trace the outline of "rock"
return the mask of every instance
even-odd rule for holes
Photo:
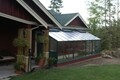
[[[113,57],[109,55],[103,55],[103,58],[108,58],[112,59]]]
[[[117,49],[117,50],[112,53],[112,57],[113,56],[117,58],[120,58],[120,48]]]
[[[110,57],[120,58],[120,48],[113,50],[108,50],[102,51],[102,55],[103,57],[107,57],[112,58]]]

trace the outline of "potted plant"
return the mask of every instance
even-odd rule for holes
[[[22,47],[23,48],[28,46],[28,43],[26,39],[22,38],[15,38],[13,42],[13,45],[16,47]]]
[[[16,63],[14,64],[15,72],[15,73],[20,74],[24,72],[24,67],[25,67],[24,63]]]
[[[43,68],[45,63],[45,58],[42,52],[37,58],[36,56],[36,60],[37,64],[41,67],[39,68]]]
[[[48,63],[49,67],[50,68],[54,66],[57,59],[53,57],[49,57],[48,59]]]
[[[24,38],[15,38],[13,41],[13,45],[18,48],[18,54],[16,55],[25,55],[25,47],[26,49],[29,45],[26,39]]]

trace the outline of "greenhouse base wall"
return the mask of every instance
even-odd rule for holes
[[[81,62],[82,62],[92,59],[96,58],[101,57],[101,54],[94,54],[96,55],[88,56],[77,60],[69,61],[71,62],[58,63],[57,66],[58,67],[64,66],[70,64]]]

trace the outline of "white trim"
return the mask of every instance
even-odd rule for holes
[[[37,24],[36,22],[30,21],[23,19],[13,16],[0,12],[0,16],[6,18],[17,21],[22,23],[34,25],[38,25]]]
[[[32,30],[34,30],[38,28],[39,28],[39,24],[38,26],[32,28]]]
[[[35,45],[34,50],[35,50],[34,53],[34,57],[37,57],[37,40],[35,38],[35,43],[34,47]],[[37,33],[35,33],[35,37],[37,37]]]
[[[44,26],[43,25],[39,25],[31,29],[33,30],[39,28],[40,26]],[[53,28],[53,25],[49,24],[48,25],[50,28],[52,26]]]
[[[83,22],[87,28],[88,28],[87,24],[78,12],[72,19],[67,22],[64,26],[66,26],[72,22],[75,18],[79,17]]]
[[[64,26],[66,26],[71,22],[77,17],[78,17],[77,13],[73,18],[68,21]]]
[[[88,25],[87,24],[80,14],[78,14],[79,17],[83,22],[86,26],[88,29]]]
[[[72,27],[66,26],[68,27],[63,27],[63,29],[71,29],[82,30],[87,30],[87,28],[77,27]]]
[[[50,19],[52,19],[53,22],[61,29],[62,29],[62,25],[51,15],[48,11],[40,2],[41,1],[35,0],[32,1],[46,14]]]
[[[50,26],[48,27],[53,27],[55,26],[51,24],[47,24]]]
[[[31,8],[22,0],[15,0],[22,6],[34,17],[46,28],[48,28],[48,25],[37,13]]]

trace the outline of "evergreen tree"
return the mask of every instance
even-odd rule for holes
[[[52,11],[53,10],[58,13],[60,13],[60,8],[64,7],[62,6],[62,2],[63,4],[62,0],[51,0],[51,5],[50,3],[49,9],[50,7]]]
[[[120,23],[119,12],[120,14],[119,7],[119,0],[95,0],[92,2],[90,2],[89,7],[88,9],[90,14],[90,18],[88,19],[91,32],[101,38],[101,41],[102,49],[108,49],[119,48],[120,46],[120,35],[119,37],[120,32],[120,28],[119,23],[120,25],[119,21]]]

